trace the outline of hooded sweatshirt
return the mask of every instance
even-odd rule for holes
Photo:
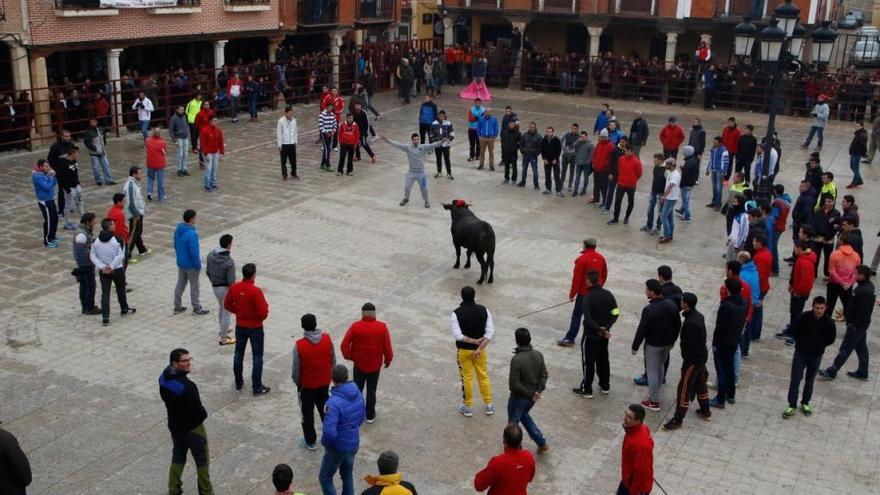
[[[114,269],[122,269],[125,255],[121,245],[112,232],[104,230],[99,234],[97,242],[96,240],[92,246],[90,257],[92,262],[99,271],[108,266]]]
[[[402,475],[397,473],[382,475],[369,475],[365,476],[364,480],[371,487],[363,491],[361,495],[416,495],[417,491],[411,483],[402,480]]]
[[[706,140],[706,135],[705,131],[701,125],[694,125],[690,133],[688,145],[692,147],[694,155],[702,155],[705,150]]]
[[[194,225],[182,222],[178,224],[173,235],[173,242],[176,255],[176,260],[178,268],[183,269],[192,269],[201,270],[201,264],[199,246],[199,237]]]
[[[404,144],[388,139],[388,143],[407,154],[409,168],[408,169],[408,174],[423,174],[425,171],[425,165],[424,163],[426,155],[432,150],[442,145],[443,141],[439,141],[428,144],[422,144],[415,146],[411,144]]]
[[[228,249],[219,247],[211,251],[208,255],[206,261],[206,268],[205,272],[213,287],[230,287],[236,280],[235,264]]]
[[[362,394],[354,382],[349,381],[330,388],[330,396],[325,405],[325,414],[323,422],[321,443],[324,447],[339,452],[348,452],[359,448],[359,429],[365,418],[365,402]]]
[[[291,378],[298,388],[320,388],[329,386],[331,382],[332,369],[336,362],[335,350],[330,336],[319,329],[304,332],[304,336],[296,342],[293,348],[293,354]]]
[[[845,288],[850,288],[856,283],[856,268],[861,262],[860,257],[850,245],[842,245],[832,253],[829,259],[829,282],[837,284]]]
[[[693,187],[696,183],[699,177],[699,160],[696,155],[694,146],[688,145],[683,147],[684,162],[682,168],[682,174],[680,188]]]
[[[43,203],[54,199],[55,195],[55,188],[57,181],[55,177],[51,176],[39,169],[35,166],[32,172],[32,180],[34,187],[35,195],[38,202]]]
[[[801,297],[809,297],[813,287],[816,277],[814,268],[817,261],[817,255],[811,250],[805,252],[797,257],[793,266],[791,274],[790,285],[791,292],[795,295]]]
[[[200,400],[200,396],[196,384],[188,379],[188,373],[177,369],[169,365],[165,369],[159,378],[160,395],[166,407],[168,418],[168,428],[173,436],[182,436],[202,424],[207,417],[207,413]]]

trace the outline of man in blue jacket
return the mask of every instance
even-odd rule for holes
[[[438,109],[431,96],[426,94],[423,102],[420,107],[419,114],[419,126],[420,144],[425,144],[426,138],[431,131],[432,125],[437,118],[438,113]],[[366,129],[362,132],[366,133]]]
[[[333,477],[338,469],[343,484],[342,495],[354,495],[353,469],[355,457],[359,447],[359,429],[365,418],[365,405],[364,398],[354,382],[350,381],[347,366],[338,363],[332,370],[333,387],[330,392],[330,396],[325,405],[321,442],[325,449],[319,472],[319,479],[323,495],[336,495]]]
[[[479,165],[478,169],[483,169],[486,151],[488,148],[489,158],[489,166],[491,171],[495,171],[494,164],[494,142],[499,133],[499,127],[498,120],[492,115],[490,109],[486,108],[482,116],[477,123],[477,131],[479,142]]]
[[[199,301],[199,275],[201,268],[198,233],[195,227],[196,214],[194,210],[188,209],[183,214],[183,222],[178,224],[173,236],[173,240],[178,270],[178,278],[174,293],[174,305],[173,314],[180,314],[188,309],[181,304],[182,294],[188,282],[190,286],[190,293],[193,315],[204,315],[210,312],[202,307]]]

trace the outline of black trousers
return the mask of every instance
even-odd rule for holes
[[[819,262],[820,258],[824,258],[822,264],[823,262],[823,275],[828,278],[829,274],[829,266],[830,256],[833,251],[833,242],[831,243],[818,243],[815,251],[817,255],[817,262],[814,270],[814,274],[818,276],[818,270]]]
[[[616,195],[614,203],[614,213],[613,220],[619,220],[619,219],[623,196],[626,195],[628,203],[625,217],[627,220],[630,216],[634,207],[634,196],[635,188],[626,188],[618,186],[616,190]]]
[[[139,215],[136,217],[132,217],[129,221],[129,230],[130,234],[129,243],[129,247],[136,247],[139,253],[142,254],[147,251],[147,249],[142,240],[143,228],[143,215]],[[128,249],[129,253],[128,254],[129,258],[133,253],[133,249]]]
[[[479,158],[479,146],[477,130],[476,129],[468,128],[469,154],[469,159],[475,159]],[[63,203],[61,203],[62,207],[63,209]]]
[[[738,345],[727,347],[716,347],[714,356],[717,378],[717,393],[716,400],[723,404],[729,399],[735,399],[736,389],[734,366],[734,358]]]
[[[298,395],[302,418],[301,423],[304,437],[307,444],[312,445],[316,443],[317,439],[317,434],[314,425],[314,413],[316,409],[322,422],[324,418],[324,407],[329,395],[329,386],[319,388],[302,388],[298,390]]]
[[[509,154],[502,152],[502,162],[504,166],[504,176],[506,181],[508,180],[516,182],[518,173],[517,166],[517,153],[515,152]]]
[[[729,180],[732,172],[734,168],[733,166],[728,166],[728,168],[724,178],[724,180]],[[736,155],[732,153],[729,153],[729,164],[736,164]]]
[[[360,135],[359,142],[355,150],[355,156],[357,159],[361,159],[360,150],[363,146],[364,149],[371,158],[374,157],[374,153],[369,144],[368,143],[368,137],[366,133]]]
[[[125,270],[121,268],[113,270],[110,275],[100,271],[100,280],[102,293],[101,296],[101,310],[103,319],[108,319],[110,312],[109,306],[110,302],[110,294],[111,282],[115,285],[116,292],[121,311],[124,312],[128,310],[126,290]]]
[[[736,160],[735,165],[735,172],[743,172],[745,182],[748,183],[750,182],[751,167],[751,163],[741,158]]]
[[[296,146],[295,144],[282,144],[280,151],[280,158],[282,174],[283,178],[288,178],[288,172],[287,163],[289,160],[290,166],[290,175],[297,178],[297,169]]]
[[[420,144],[426,144],[426,138],[430,131],[432,124],[428,124],[420,123],[419,128]]]
[[[670,158],[677,159],[678,152],[677,148],[676,150],[668,150],[664,149],[663,152],[664,159]]]
[[[707,383],[708,373],[705,364],[692,364],[687,366],[682,366],[682,372],[677,391],[677,406],[674,418],[680,421],[684,419],[690,404],[696,396],[699,403],[701,412],[709,412]]]
[[[358,389],[363,393],[365,386],[367,391],[365,395],[366,407],[366,419],[374,419],[376,415],[375,409],[376,401],[376,391],[380,374],[380,371],[370,373],[366,373],[354,366],[353,377]]]
[[[553,191],[553,182],[555,179],[555,190],[557,193],[562,191],[562,185],[560,177],[560,167],[558,161],[552,164],[547,161],[544,161],[545,179],[545,191]]]
[[[593,191],[593,201],[603,203],[607,195],[608,183],[608,172],[594,172]]]
[[[846,289],[841,285],[829,281],[827,285],[826,295],[827,303],[825,314],[827,316],[832,317],[836,306],[837,301],[839,298],[844,312],[849,301],[851,294],[851,289]]]
[[[330,161],[330,156],[332,148],[332,143],[333,137],[329,134],[321,134],[319,139],[321,140],[322,144],[322,154],[321,167],[329,170],[331,166]]]
[[[439,146],[441,147],[435,148],[435,152],[437,169],[438,174],[442,173],[442,169],[443,161],[445,161],[446,171],[447,175],[451,175],[450,152],[450,147]]]
[[[80,274],[78,279],[79,285],[79,296],[82,311],[89,311],[95,307],[95,302],[94,302],[96,290],[95,269],[94,265],[87,267],[78,267]]]
[[[341,144],[337,170],[338,173],[342,173],[345,166],[347,174],[353,172],[353,161],[355,149],[355,145]]]
[[[608,339],[590,339],[581,337],[583,380],[580,389],[591,392],[594,375],[598,375],[599,388],[606,390],[610,387],[610,367],[608,351]]]
[[[198,151],[199,147],[198,148],[199,136],[199,130],[195,124],[189,124],[190,134],[190,141],[191,147],[193,151]]]

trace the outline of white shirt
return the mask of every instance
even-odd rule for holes
[[[665,198],[668,200],[676,200],[680,199],[680,187],[681,173],[677,168],[669,172],[666,178],[666,182],[665,191],[669,191]]]
[[[132,109],[136,109],[138,114],[138,121],[147,121],[151,119],[151,114],[154,110],[153,104],[148,97],[144,97],[144,100],[136,99],[132,106]],[[144,108],[138,108],[138,103],[142,103]]]
[[[451,333],[455,341],[462,341],[465,337],[460,327],[457,315],[453,312],[450,317],[450,325]],[[495,330],[492,315],[487,308],[487,320],[486,320],[484,336],[487,340],[491,340],[494,335]]]
[[[286,116],[282,116],[278,121],[276,130],[277,140],[277,146],[287,145],[291,144],[296,145],[298,140],[298,135],[297,122],[295,118],[288,120]]]
[[[97,269],[101,270],[108,266],[114,269],[122,269],[125,255],[121,245],[114,236],[109,241],[105,242],[100,241],[100,239],[96,239],[92,247],[90,258]]]

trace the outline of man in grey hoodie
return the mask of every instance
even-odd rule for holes
[[[405,181],[405,192],[403,200],[399,203],[401,207],[408,203],[411,189],[414,182],[418,181],[425,208],[430,208],[424,162],[427,154],[439,146],[446,146],[449,140],[445,139],[428,144],[419,144],[419,133],[413,133],[411,137],[411,146],[390,140],[382,134],[381,139],[385,142],[400,150],[406,152],[409,166]]]
[[[576,197],[580,194],[581,196],[585,195],[589,184],[589,178],[592,172],[592,155],[594,150],[594,146],[587,131],[580,131],[580,137],[575,145],[576,154],[575,158],[576,168],[572,197]],[[580,181],[583,175],[583,188],[578,192]]]
[[[570,131],[566,132],[561,138],[562,146],[561,175],[560,173],[561,182],[564,186],[567,178],[568,191],[571,191],[577,162],[576,161],[577,150],[576,146],[580,138],[580,133],[578,123],[572,123]]]
[[[313,451],[317,450],[317,436],[314,426],[314,410],[317,410],[322,422],[324,418],[325,404],[329,396],[329,390],[332,374],[332,370],[336,363],[335,350],[330,336],[317,328],[316,317],[312,314],[306,314],[301,317],[301,324],[305,336],[296,341],[293,348],[293,356],[291,377],[297,388],[302,416],[301,422],[304,436],[300,440],[300,446]]]
[[[219,239],[219,247],[211,251],[207,256],[205,272],[211,283],[213,291],[219,306],[218,316],[219,328],[219,345],[226,345],[235,344],[236,339],[229,334],[234,327],[231,321],[232,315],[224,306],[224,301],[229,288],[236,280],[235,264],[230,252],[232,247],[233,235],[225,234]]]

